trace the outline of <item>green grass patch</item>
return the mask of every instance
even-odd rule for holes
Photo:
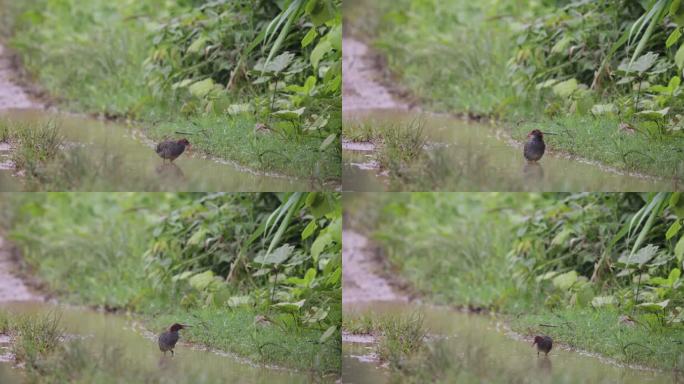
[[[684,368],[684,342],[681,329],[662,326],[662,320],[654,315],[638,314],[632,315],[635,325],[629,325],[620,321],[622,314],[618,310],[604,309],[599,310],[589,309],[568,308],[552,311],[539,311],[533,314],[512,318],[511,325],[515,331],[528,335],[541,334],[549,335],[556,341],[581,349],[596,352],[624,363],[635,363],[666,370]]]
[[[515,139],[523,141],[532,129],[540,129],[546,132],[553,132],[558,134],[544,137],[549,148],[585,158],[594,160],[616,168],[631,171],[635,171],[667,178],[684,178],[684,166],[682,146],[684,142],[684,137],[677,135],[667,137],[656,134],[650,134],[645,129],[632,133],[619,129],[620,121],[616,118],[569,115],[544,119],[538,122],[527,122],[517,125],[512,125],[512,134]]]

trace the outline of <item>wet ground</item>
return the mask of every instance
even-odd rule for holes
[[[155,143],[146,138],[138,127],[110,122],[101,121],[85,117],[58,114],[41,110],[8,110],[0,113],[0,117],[24,124],[44,124],[49,121],[56,123],[69,146],[79,146],[96,159],[106,159],[113,165],[105,169],[94,168],[100,178],[109,180],[108,184],[120,185],[120,189],[128,191],[129,180],[141,180],[145,190],[191,191],[285,191],[308,189],[307,181],[257,173],[229,162],[210,158],[188,151],[172,163],[162,161],[154,151]],[[0,191],[13,191],[22,190],[22,178],[15,176],[15,170],[0,168]],[[96,167],[91,164],[77,164],[73,167]]]
[[[232,354],[184,343],[180,341],[175,350],[175,356],[163,357],[157,346],[157,334],[143,328],[134,318],[122,315],[105,313],[53,303],[44,302],[41,295],[32,291],[14,272],[14,261],[8,245],[0,237],[0,309],[22,316],[38,316],[55,315],[59,316],[68,339],[78,338],[83,340],[87,347],[97,352],[102,352],[103,348],[120,348],[116,352],[126,363],[129,368],[148,373],[149,377],[158,379],[162,382],[231,383],[300,383],[311,379],[304,373],[256,364]],[[11,351],[11,339],[9,335],[0,334],[0,383],[23,383],[24,379],[22,368],[15,366]]]
[[[502,319],[494,316],[466,313],[448,308],[423,305],[409,301],[378,274],[380,266],[366,237],[347,228],[344,233],[343,259],[345,272],[343,276],[343,299],[345,316],[357,316],[367,312],[375,317],[391,316],[396,317],[417,313],[424,315],[425,327],[432,341],[442,339],[453,354],[454,365],[459,370],[483,379],[494,372],[501,376],[528,383],[669,383],[677,380],[666,373],[638,367],[625,366],[601,356],[556,345],[547,357],[537,355],[530,337],[522,336],[510,331]],[[343,334],[342,383],[390,383],[389,369],[380,364],[375,353],[375,336]],[[346,289],[355,285],[361,289]],[[347,270],[356,272],[351,275]]]
[[[16,314],[31,316],[43,316],[55,314],[61,317],[61,323],[69,337],[82,339],[87,347],[100,354],[104,348],[114,348],[118,359],[123,359],[128,370],[145,372],[147,378],[155,378],[155,382],[234,383],[300,383],[308,381],[307,375],[303,373],[253,364],[248,361],[226,353],[219,353],[183,343],[181,330],[181,340],[175,349],[175,356],[163,356],[157,347],[156,334],[149,332],[133,319],[122,316],[96,312],[88,310],[35,302],[0,303],[1,308]],[[0,363],[0,383],[11,382],[21,376],[21,371],[10,363]]]
[[[144,180],[142,186],[144,190],[188,191],[288,191],[310,189],[308,181],[289,178],[279,175],[256,172],[232,162],[195,153],[185,153],[172,164],[164,164],[154,151],[156,144],[145,137],[141,128],[76,116],[47,111],[41,102],[33,99],[17,81],[17,69],[5,49],[0,44],[0,117],[27,124],[50,121],[57,123],[69,146],[81,147],[97,158],[116,163],[116,167],[109,167],[101,171],[97,176],[108,181],[105,185],[120,185],[120,190],[140,189],[141,183],[130,186],[129,180]],[[0,141],[0,191],[23,191],[22,179],[17,173],[11,159],[12,145]],[[78,173],[78,167],[102,168],[89,164],[74,164],[72,172]],[[116,175],[110,170],[116,169]]]
[[[343,113],[344,124],[367,124],[372,126],[387,125],[395,128],[421,122],[427,140],[426,151],[431,162],[425,173],[430,172],[434,181],[428,183],[431,189],[474,191],[498,190],[519,191],[645,191],[671,190],[681,188],[676,182],[626,172],[583,159],[569,156],[553,151],[553,136],[547,136],[547,154],[536,164],[526,162],[522,155],[522,146],[514,141],[500,128],[450,116],[431,114],[407,108],[405,103],[393,97],[390,91],[381,84],[381,74],[365,43],[346,36],[343,40],[345,67]],[[343,144],[343,189],[349,191],[378,191],[397,189],[396,185],[391,186],[386,173],[378,169],[375,159],[376,146],[372,143],[352,143],[345,140]],[[412,186],[410,182],[400,188],[408,190],[423,189],[425,185]]]

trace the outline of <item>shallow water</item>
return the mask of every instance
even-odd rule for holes
[[[121,185],[120,190],[130,190],[126,186],[126,178],[144,180],[151,190],[189,191],[286,191],[309,189],[307,181],[271,175],[259,174],[227,162],[221,163],[195,153],[185,153],[172,164],[164,164],[154,151],[154,144],[146,140],[138,129],[120,124],[100,121],[89,118],[49,113],[42,110],[12,110],[2,112],[0,116],[14,121],[26,123],[52,121],[56,122],[60,128],[60,132],[71,145],[82,146],[88,152],[96,156],[114,156],[120,164],[120,168],[126,177],[104,174],[100,173],[99,177],[111,179],[109,184]],[[13,171],[0,168],[0,191],[22,191],[22,179],[12,176]],[[0,156],[0,163],[4,162]]]
[[[310,381],[305,374],[282,369],[254,365],[247,361],[231,355],[224,356],[182,344],[182,330],[180,344],[176,346],[174,358],[169,355],[163,357],[157,346],[156,336],[143,330],[136,322],[123,316],[101,313],[83,309],[60,307],[38,302],[15,302],[0,304],[0,308],[9,310],[14,313],[34,316],[55,313],[61,316],[61,324],[67,334],[84,340],[88,348],[101,352],[104,345],[122,346],[120,353],[130,369],[142,370],[163,382],[226,383],[300,383]],[[0,361],[0,383],[19,383],[23,381],[21,369],[13,368],[12,363]]]
[[[455,361],[469,361],[470,365],[464,366],[463,370],[472,373],[487,372],[491,369],[497,369],[505,377],[523,379],[523,382],[536,383],[622,383],[626,384],[647,383],[670,383],[675,380],[669,374],[655,371],[634,369],[582,352],[570,351],[554,346],[548,357],[538,356],[530,340],[522,340],[511,334],[500,320],[490,316],[463,313],[443,308],[391,302],[375,302],[361,304],[345,305],[345,314],[371,312],[377,315],[401,316],[416,312],[424,313],[425,327],[432,338],[445,338],[446,342],[456,351]],[[372,358],[373,347],[366,344],[343,343],[343,373],[342,382],[347,383],[379,383],[388,382],[389,378],[388,370],[381,367]],[[460,360],[458,355],[478,353],[483,359]]]
[[[677,185],[669,181],[623,174],[599,165],[584,162],[548,152],[537,164],[527,164],[522,155],[522,148],[512,145],[507,137],[493,127],[447,116],[421,115],[401,109],[348,110],[343,118],[345,122],[369,122],[375,124],[407,125],[416,120],[424,122],[424,132],[428,141],[428,151],[440,153],[442,170],[432,170],[443,175],[436,189],[449,189],[485,191],[489,190],[530,191],[651,191],[679,189]],[[366,166],[371,159],[367,153],[345,150],[343,154],[343,189],[350,191],[376,191],[389,189],[387,177]],[[547,148],[553,148],[553,137],[547,137]],[[408,184],[405,189],[414,189]]]

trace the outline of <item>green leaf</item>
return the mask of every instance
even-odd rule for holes
[[[203,245],[206,238],[207,232],[208,231],[204,228],[200,228],[194,232],[192,236],[188,239],[187,244],[190,245]]]
[[[666,41],[666,48],[669,48],[676,43],[677,43],[681,36],[681,32],[679,28],[676,28],[668,37]]]
[[[245,296],[233,296],[227,299],[225,303],[228,307],[233,308],[239,307],[242,306],[248,306],[252,304],[253,304],[253,300],[251,296],[247,295],[243,295]]]
[[[203,290],[207,288],[214,280],[214,275],[212,271],[208,269],[208,271],[201,273],[195,275],[189,279],[189,284],[194,288],[198,290]]]
[[[287,260],[291,255],[295,247],[288,244],[285,244],[280,247],[276,249],[268,255],[263,254],[256,257],[253,262],[268,265],[277,265],[281,264]]]
[[[640,308],[650,312],[659,312],[663,310],[669,303],[669,299],[661,302],[657,303],[650,302],[642,303],[635,307]]]
[[[316,28],[310,28],[310,29],[307,33],[302,40],[301,45],[303,48],[306,47],[312,43],[318,35]]]
[[[568,80],[560,82],[554,85],[552,89],[555,94],[560,97],[569,97],[578,87],[578,83],[576,79],[573,78]]]
[[[333,240],[329,233],[325,233],[319,235],[314,242],[311,247],[311,254],[313,258],[316,263],[318,262],[318,258],[328,244],[329,245]]]
[[[631,72],[644,73],[654,65],[657,60],[659,55],[653,52],[649,52],[639,57],[636,61],[631,63],[625,62],[621,63],[617,69],[628,73]]]
[[[658,251],[659,247],[651,244],[648,244],[632,255],[627,254],[622,256],[617,261],[626,265],[637,265],[642,266],[652,259]]]
[[[337,133],[332,133],[323,141],[319,148],[320,151],[324,151],[329,145],[333,143],[337,136]]]
[[[552,245],[561,246],[565,244],[570,236],[573,232],[571,228],[565,228],[557,234],[556,235],[552,240],[551,243]]]
[[[333,49],[332,44],[326,39],[322,39],[317,45],[311,53],[310,58],[311,63],[315,69],[319,68],[318,67],[319,63],[325,55]]]
[[[615,105],[611,103],[607,104],[595,104],[591,109],[591,113],[594,115],[603,115],[614,114],[618,111]]]
[[[680,220],[676,220],[668,229],[666,233],[666,239],[668,240],[675,236],[680,230],[681,228]]]
[[[288,120],[295,120],[301,117],[305,111],[305,107],[295,110],[283,110],[274,112],[271,114],[275,117]]]
[[[306,300],[304,298],[303,300],[296,302],[285,302],[274,304],[273,307],[279,310],[286,312],[298,312],[303,306]]]
[[[291,63],[295,56],[294,54],[286,51],[276,57],[266,65],[263,69],[264,72],[276,73],[277,74],[285,70]]]
[[[206,37],[199,37],[187,48],[187,53],[197,53],[201,52],[205,48],[207,41],[208,41]]]
[[[316,220],[311,220],[302,232],[302,240],[304,240],[311,236],[314,233],[318,226],[317,225]]]
[[[553,278],[553,285],[557,288],[561,290],[567,290],[578,280],[578,276],[577,272],[573,270],[559,275]]]
[[[611,306],[616,304],[616,301],[614,296],[597,296],[592,299],[591,304],[594,308],[598,308],[606,306]]]
[[[679,48],[676,53],[675,56],[675,62],[677,66],[681,71],[684,66],[684,42]]]
[[[680,264],[682,261],[682,259],[684,255],[684,234],[679,240],[676,245],[674,251],[676,257]]]
[[[214,81],[210,78],[204,80],[196,82],[189,87],[189,91],[192,95],[197,97],[202,98],[207,95],[213,90],[215,85]]]
[[[334,325],[328,328],[319,339],[319,343],[323,343],[327,341],[335,332],[337,329],[338,328]]]

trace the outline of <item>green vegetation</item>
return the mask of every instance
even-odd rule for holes
[[[9,238],[21,249],[23,257],[50,289],[67,301],[99,307],[112,311],[127,310],[138,314],[152,330],[159,331],[175,321],[199,324],[183,334],[185,339],[234,352],[256,361],[324,374],[340,374],[341,277],[341,211],[339,194],[305,193],[277,194],[80,194],[6,194],[1,201],[3,226],[10,229]]]
[[[146,135],[155,140],[181,134],[189,136],[196,148],[213,155],[233,160],[262,171],[273,171],[297,177],[312,177],[323,180],[340,180],[341,84],[341,2],[337,0],[294,0],[285,2],[221,1],[211,2],[182,0],[161,2],[153,0],[115,2],[96,0],[84,4],[76,0],[32,0],[19,2],[4,0],[0,2],[0,19],[5,22],[1,30],[28,70],[51,96],[67,108],[114,118],[145,121]]]
[[[627,170],[633,170],[660,176],[680,178],[684,175],[681,125],[684,108],[681,96],[681,70],[684,64],[684,50],[682,42],[682,6],[679,1],[666,0],[645,2],[631,0],[611,1],[566,1],[522,2],[513,0],[472,2],[459,0],[442,1],[355,2],[355,7],[366,7],[367,14],[355,12],[345,16],[352,33],[372,41],[375,48],[384,55],[396,86],[406,89],[431,110],[496,118],[520,141],[533,127],[558,134],[546,139],[552,148]]]
[[[508,315],[515,329],[526,334],[545,332],[565,344],[605,354],[620,361],[642,364],[664,369],[683,370],[684,350],[678,336],[682,331],[684,300],[681,289],[684,248],[682,199],[679,193],[524,194],[504,193],[454,194],[426,193],[377,195],[353,202],[354,210],[365,212],[377,205],[377,217],[351,220],[357,228],[375,228],[373,237],[381,246],[389,262],[415,290],[435,303],[491,310]]]

